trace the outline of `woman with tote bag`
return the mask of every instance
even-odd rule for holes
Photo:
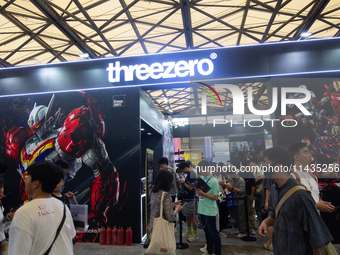
[[[181,205],[181,201],[177,201],[173,204],[169,194],[167,193],[171,188],[173,184],[173,177],[171,173],[164,170],[160,170],[157,174],[155,181],[153,190],[151,196],[150,221],[148,229],[149,235],[151,238],[148,248],[146,252],[147,255],[156,254],[169,254],[174,255],[176,251],[176,245],[174,229],[174,223],[176,220],[176,214],[181,211],[182,207]],[[175,210],[172,208],[176,208]]]

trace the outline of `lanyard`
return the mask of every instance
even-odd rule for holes
[[[212,174],[207,181],[203,180],[208,184],[209,180],[214,176]]]

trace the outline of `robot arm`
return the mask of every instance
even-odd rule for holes
[[[24,145],[27,139],[30,137],[31,133],[29,129],[21,126],[14,126],[8,131],[7,132],[5,127],[3,130],[4,136],[5,137],[6,151],[6,156],[9,158],[14,159],[17,163],[19,159],[19,154],[21,149]]]

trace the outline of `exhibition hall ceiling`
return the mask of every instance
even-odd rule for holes
[[[262,43],[336,37],[340,36],[340,0],[334,0],[221,0],[49,0],[0,0],[0,68],[16,66],[33,65],[82,60],[79,54],[86,54],[91,59],[188,50],[256,44]],[[164,114],[179,115],[190,108],[190,88],[177,88],[146,92]],[[258,105],[267,105],[265,83],[247,83],[239,85],[245,90],[249,86],[260,93],[254,93],[254,99]],[[222,95],[224,112],[229,110],[233,103],[227,91],[219,91]],[[303,31],[312,33],[308,38],[302,37]],[[208,100],[208,108],[214,108],[214,102]],[[167,97],[169,102],[164,102],[163,97]]]

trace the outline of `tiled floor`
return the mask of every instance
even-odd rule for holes
[[[268,241],[264,238],[260,237],[258,234],[255,236],[257,240],[253,242],[246,242],[236,238],[236,235],[232,234],[237,230],[235,229],[227,229],[232,233],[227,237],[221,239],[222,243],[222,254],[239,255],[251,254],[254,255],[267,255],[274,253],[263,248],[263,244]],[[88,254],[95,255],[110,255],[114,254],[125,255],[144,255],[146,249],[142,245],[138,244],[134,244],[131,246],[112,246],[100,245],[97,243],[92,244],[84,243],[77,243],[74,247],[74,255],[84,255]],[[199,229],[198,232],[199,239],[193,242],[189,243],[183,238],[182,241],[189,244],[189,248],[181,250],[177,249],[177,255],[198,255],[203,254],[198,250],[205,245],[204,233],[202,229]],[[335,246],[340,255],[340,244],[335,245]],[[180,234],[176,234],[177,240],[179,235]],[[185,226],[183,230],[186,230]]]

